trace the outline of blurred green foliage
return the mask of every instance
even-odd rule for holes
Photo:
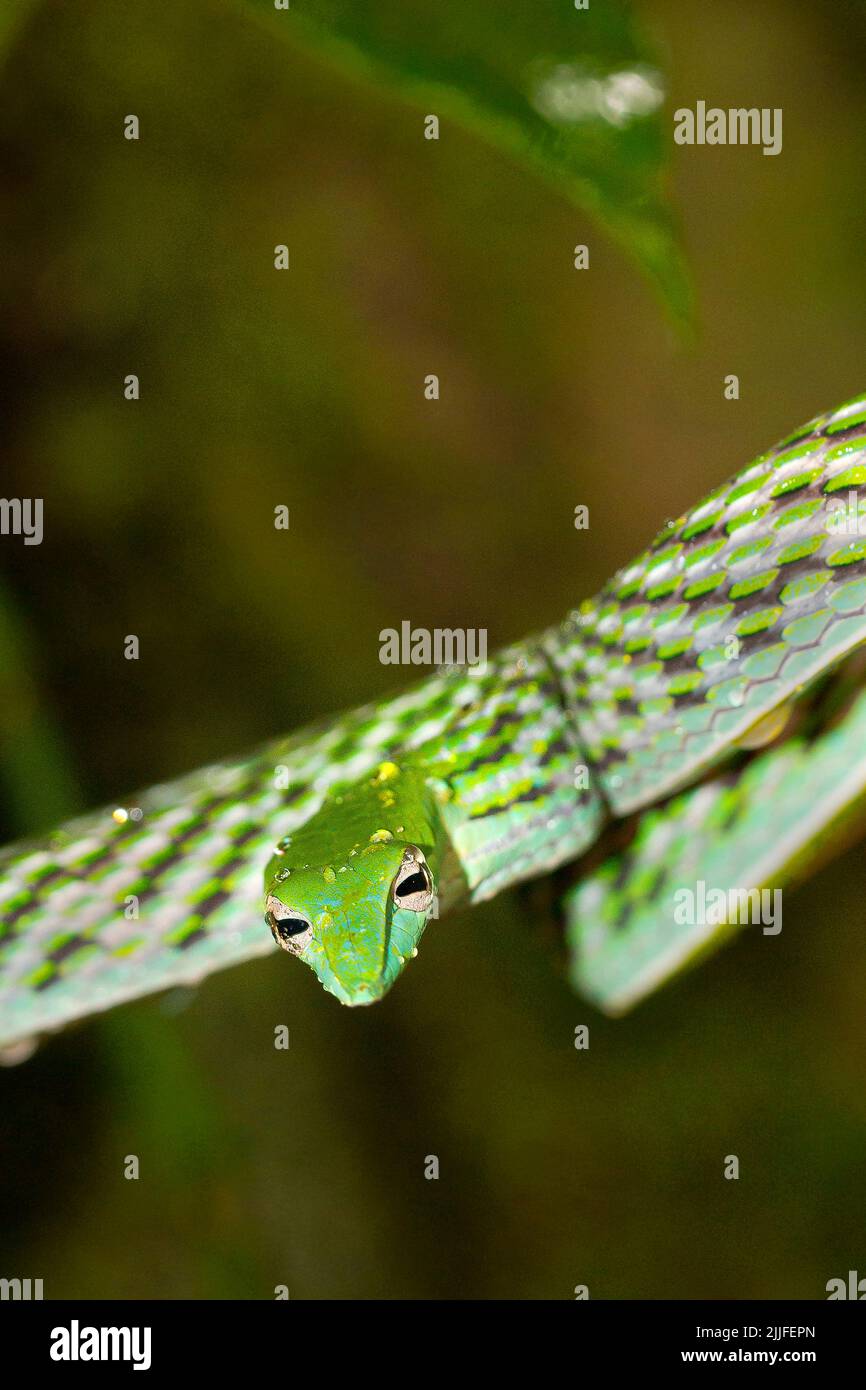
[[[862,82],[865,37],[849,9],[743,0],[721,8],[658,0],[639,7],[671,79],[666,111],[697,99],[785,108],[785,152],[772,160],[751,149],[679,150],[674,177],[705,328],[697,351],[687,351],[664,323],[633,266],[556,184],[538,181],[469,119],[425,143],[419,106],[305,44],[291,47],[233,5],[181,0],[171,6],[47,0],[15,34],[0,105],[0,353],[6,494],[46,498],[44,544],[0,549],[21,654],[15,684],[59,725],[78,785],[63,792],[63,756],[40,738],[29,770],[71,804],[95,805],[393,688],[394,675],[378,663],[379,629],[400,623],[488,628],[493,645],[552,620],[635,553],[660,523],[807,416],[860,390],[866,280],[857,189],[866,151]],[[212,979],[198,992],[126,1007],[51,1042],[26,1065],[2,1074],[2,1272],[44,1278],[46,1296],[269,1297],[280,1282],[296,1297],[566,1297],[583,1282],[594,1297],[821,1297],[827,1280],[862,1261],[866,1124],[862,854],[855,850],[789,899],[778,940],[750,936],[621,1022],[602,1020],[566,990],[551,915],[520,893],[432,925],[408,977],[374,1010],[342,1010],[293,962],[276,956]],[[54,818],[16,793],[3,807],[7,834]],[[405,0],[418,29],[470,7]],[[18,759],[14,719],[4,725],[4,766]],[[291,246],[292,271],[273,272],[273,245]],[[575,242],[591,244],[591,271],[572,269]],[[140,634],[142,660],[122,660],[125,633]],[[740,1155],[741,1181],[722,1181],[724,1155]],[[741,401],[723,400],[723,376],[740,374]],[[121,138],[126,113],[141,116],[141,141]],[[423,376],[441,377],[441,401],[423,401]],[[126,373],[141,375],[141,401],[123,400]],[[272,529],[277,503],[291,506],[291,532]],[[575,1025],[590,1023],[590,1052],[572,1048]],[[440,1155],[441,1180],[423,1180],[425,1154]],[[139,1182],[122,1179],[127,1153],[141,1158]],[[590,506],[590,530],[573,530],[575,504]],[[289,1052],[272,1047],[278,1023],[291,1029]]]
[[[30,11],[34,6],[37,0],[7,0],[0,12],[0,61],[4,57],[7,49],[17,36],[20,28],[27,18]]]

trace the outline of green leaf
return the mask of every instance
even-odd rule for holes
[[[664,77],[624,0],[591,0],[589,10],[576,10],[572,0],[367,0],[292,0],[290,9],[275,9],[274,0],[234,0],[244,10],[255,13],[288,40],[301,41],[346,71],[363,75],[441,118],[445,138],[451,120],[503,149],[545,177],[578,206],[586,209],[634,258],[658,290],[672,315],[682,323],[690,318],[692,296],[663,183],[669,141],[663,119]]]

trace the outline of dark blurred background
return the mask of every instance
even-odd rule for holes
[[[391,690],[407,673],[379,665],[379,629],[399,625],[487,627],[493,646],[552,621],[638,551],[660,525],[796,424],[864,389],[865,32],[861,6],[793,0],[651,0],[637,8],[668,76],[666,111],[696,102],[784,108],[784,153],[769,159],[753,148],[670,149],[671,185],[698,301],[695,335],[677,333],[628,257],[578,207],[481,139],[452,128],[436,145],[419,141],[420,109],[273,37],[231,7],[193,0],[157,7],[71,0],[34,9],[11,43],[0,104],[3,495],[47,498],[43,545],[2,544],[3,832],[9,838]],[[620,1022],[604,1020],[567,990],[553,934],[516,894],[432,925],[408,977],[374,1010],[342,1010],[299,965],[273,957],[210,979],[197,993],[131,1005],[52,1040],[28,1063],[0,1074],[2,1274],[44,1278],[46,1297],[270,1297],[281,1283],[296,1297],[566,1297],[584,1283],[593,1297],[823,1298],[826,1281],[866,1261],[866,991],[862,851],[855,848],[786,901],[782,939],[749,935]],[[142,115],[140,142],[119,138],[125,113]],[[572,247],[590,243],[591,271],[572,270]],[[291,272],[273,272],[273,246],[290,245]],[[426,373],[440,374],[442,400],[423,401]],[[288,536],[272,529],[276,504],[292,509]],[[142,400],[124,401],[122,379],[140,374]],[[273,1025],[291,1028],[291,1050],[274,1052]],[[723,1181],[724,1155],[740,1156],[741,1180]],[[140,635],[141,661],[123,660],[122,639]],[[574,1051],[574,1027],[590,1023],[590,1052]],[[123,1180],[123,1156],[140,1156],[141,1180]],[[723,399],[725,374],[740,375],[741,400]],[[589,504],[591,529],[574,531],[573,508]],[[424,1181],[426,1154],[439,1155],[441,1180]]]

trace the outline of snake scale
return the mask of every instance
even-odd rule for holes
[[[427,922],[460,902],[477,902],[519,882],[573,863],[575,881],[564,903],[571,978],[578,989],[610,1012],[619,1012],[735,928],[731,921],[678,921],[672,905],[677,887],[698,881],[747,889],[785,884],[804,873],[856,824],[866,790],[866,692],[857,648],[866,644],[866,396],[810,421],[662,531],[643,555],[556,625],[474,667],[440,669],[404,693],[270,744],[250,756],[214,765],[63,826],[45,840],[10,846],[0,858],[0,1045],[7,1047],[133,997],[202,979],[213,971],[282,946],[310,966],[326,988],[346,1004],[370,1003],[384,995],[414,955]]]

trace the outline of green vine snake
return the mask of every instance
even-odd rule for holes
[[[6,1047],[152,990],[197,982],[214,970],[283,946],[312,969],[326,989],[347,1005],[371,1003],[385,994],[416,952],[427,922],[458,903],[483,900],[523,880],[572,865],[564,918],[571,982],[601,1008],[618,1013],[734,930],[736,914],[676,914],[676,890],[701,882],[724,890],[782,886],[803,875],[853,828],[866,802],[866,692],[860,648],[866,643],[866,396],[817,418],[765,453],[660,534],[647,551],[559,624],[505,650],[481,667],[439,670],[407,692],[133,798],[128,809],[111,808],[67,824],[42,842],[12,845],[0,858],[0,1044]]]

